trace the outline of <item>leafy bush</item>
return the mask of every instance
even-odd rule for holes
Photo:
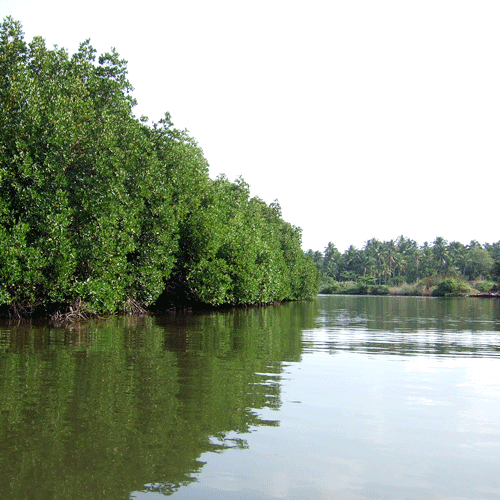
[[[344,294],[357,293],[358,287],[356,283],[352,281],[339,282],[327,277],[321,284],[319,293],[324,294]]]
[[[373,285],[369,291],[369,294],[374,295],[388,295],[390,290],[388,286],[386,285]]]
[[[126,66],[115,51],[98,56],[87,40],[71,58],[65,49],[48,49],[40,36],[27,45],[20,24],[8,16],[0,26],[0,238],[0,305],[27,311],[36,307],[68,307],[76,301],[88,312],[115,312],[136,301],[151,306],[164,292],[212,304],[254,304],[310,297],[317,293],[318,273],[313,261],[301,250],[301,230],[284,221],[278,203],[266,204],[261,200],[249,197],[249,188],[242,179],[232,183],[223,177],[213,181],[208,177],[208,164],[199,145],[186,132],[175,129],[168,113],[157,123],[147,126],[147,119],[137,120],[131,111],[135,105]]]
[[[496,261],[495,261],[490,271],[491,276],[495,281],[500,282],[500,262]]]
[[[366,276],[360,276],[357,278],[357,282],[362,285],[375,285],[377,280],[376,279],[375,277],[368,275]]]
[[[358,283],[356,287],[348,293],[363,295],[389,295],[389,287],[386,285],[370,285]]]
[[[470,285],[466,282],[455,278],[446,278],[439,282],[436,287],[432,293],[432,295],[438,297],[459,296],[463,296],[471,293],[472,289]]]
[[[482,293],[485,293],[489,291],[493,288],[494,284],[494,282],[489,280],[480,280],[482,281],[473,282],[472,287],[476,290]]]
[[[392,295],[401,296],[417,296],[418,294],[417,286],[414,284],[412,285],[407,283],[403,283],[397,286],[390,287],[389,293]]]
[[[389,279],[387,284],[391,287],[394,287],[403,285],[405,282],[405,278],[402,276],[398,276],[390,278]]]

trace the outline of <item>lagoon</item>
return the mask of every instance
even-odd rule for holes
[[[496,499],[500,497],[500,302],[484,299],[462,298],[320,296],[315,299],[272,307],[201,314],[181,314],[162,317],[115,318],[66,327],[0,325],[0,495],[6,499],[63,499],[94,498],[155,500],[167,496],[177,499],[404,499]]]

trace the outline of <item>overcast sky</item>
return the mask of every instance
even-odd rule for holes
[[[499,241],[500,145],[500,1],[422,0],[265,1],[179,0],[132,1],[0,0],[0,16],[11,15],[22,22],[27,41],[40,34],[51,48],[54,43],[75,53],[80,42],[89,37],[99,54],[113,47],[128,61],[129,76],[138,104],[135,113],[157,121],[168,110],[177,128],[187,128],[203,149],[213,178],[224,172],[232,181],[241,175],[251,187],[251,193],[269,203],[278,198],[285,220],[303,229],[303,249],[323,250],[330,240],[342,251],[352,244],[359,248],[372,236],[385,241],[403,234],[422,243],[441,235],[447,240],[491,242]]]

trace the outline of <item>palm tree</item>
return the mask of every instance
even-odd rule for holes
[[[464,275],[467,267],[466,250],[467,252],[466,246],[461,243],[457,241],[452,241],[448,246],[449,264],[448,269],[452,269]]]
[[[406,256],[402,253],[397,253],[395,256],[395,267],[394,271],[397,272],[397,276],[400,277],[405,272],[407,264]]]
[[[344,253],[342,257],[344,270],[350,272],[350,273],[361,274],[359,250],[351,244],[348,249]]]
[[[375,238],[370,239],[365,245],[365,251],[367,255],[369,260],[374,264],[374,268],[375,274],[379,279],[379,284],[381,284],[381,280],[383,275],[387,276],[386,271],[386,257],[384,251],[383,245],[380,241]]]
[[[447,241],[441,237],[437,237],[433,243],[432,252],[434,256],[436,262],[438,266],[438,272],[445,273],[447,269],[448,259]]]
[[[333,243],[330,241],[324,251],[323,267],[323,271],[325,275],[337,280],[339,271],[339,266],[341,254]]]
[[[384,243],[384,251],[386,263],[387,267],[388,267],[389,277],[393,276],[395,264],[395,259],[397,252],[397,246],[394,240],[391,239],[390,241]]]

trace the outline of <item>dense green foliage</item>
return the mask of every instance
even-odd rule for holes
[[[449,243],[441,237],[437,237],[432,244],[425,242],[421,247],[413,240],[400,235],[396,240],[382,241],[375,239],[369,239],[361,250],[351,245],[343,254],[330,242],[323,252],[309,250],[307,253],[314,261],[323,278],[321,289],[324,293],[361,293],[382,294],[389,293],[386,285],[393,287],[400,287],[400,292],[405,295],[450,294],[466,294],[472,289],[464,285],[464,280],[482,282],[478,287],[479,291],[487,291],[485,283],[493,285],[492,280],[499,280],[498,263],[500,259],[500,242],[483,244],[472,240],[468,246],[455,241]],[[449,291],[450,281],[443,283],[437,292],[433,289],[448,278],[453,278],[455,286]],[[404,285],[413,283],[417,285],[411,288]]]
[[[233,183],[224,178],[210,180],[208,165],[198,144],[184,131],[175,130],[169,114],[150,126],[146,118],[136,119],[132,112],[135,103],[125,64],[114,50],[97,58],[88,40],[81,44],[77,53],[70,57],[65,49],[48,49],[41,37],[26,44],[20,23],[6,17],[0,28],[0,303],[17,313],[35,308],[80,307],[90,311],[112,312],[139,303],[150,306],[163,294],[165,304],[173,298],[210,304],[255,304],[314,296],[317,288],[317,273],[311,259],[302,253],[300,230],[282,220],[278,204],[266,205],[263,201],[249,196],[248,186],[241,180]]]
[[[438,283],[432,294],[435,296],[458,296],[468,294],[472,291],[471,287],[466,282],[449,277],[444,279]]]

